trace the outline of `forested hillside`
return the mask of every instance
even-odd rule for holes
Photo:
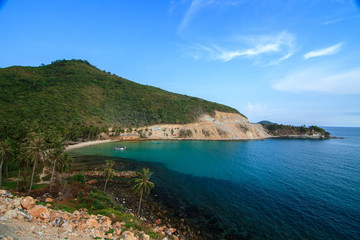
[[[52,126],[58,129],[71,129],[75,126],[90,126],[103,127],[107,126],[128,127],[135,127],[160,123],[176,123],[183,124],[193,122],[203,113],[213,114],[215,110],[238,113],[236,109],[194,97],[172,93],[155,87],[139,84],[98,69],[87,62],[82,60],[58,60],[51,64],[38,67],[24,67],[16,66],[0,69],[0,124],[2,129],[16,125],[28,125],[36,120],[40,126]]]

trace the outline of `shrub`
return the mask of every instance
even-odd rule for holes
[[[78,174],[74,175],[68,178],[68,183],[78,182],[79,183],[84,184],[86,180],[85,176],[81,174]]]

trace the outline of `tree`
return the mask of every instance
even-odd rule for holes
[[[0,164],[0,189],[2,186],[2,167],[4,163],[7,164],[8,164],[10,156],[11,148],[10,139],[8,138],[5,140],[0,142],[0,153],[1,157]]]
[[[114,173],[112,168],[115,166],[115,162],[111,160],[106,160],[106,165],[104,171],[104,175],[106,178],[105,184],[104,187],[104,192],[105,192],[108,180],[113,178],[114,177]]]
[[[133,188],[136,192],[140,194],[139,206],[138,207],[137,216],[138,214],[139,216],[142,199],[144,192],[147,196],[150,192],[150,188],[151,190],[155,185],[154,183],[150,181],[150,178],[153,173],[149,171],[149,169],[142,168],[142,172],[138,172],[138,178],[137,178],[133,180],[135,184],[133,187]]]
[[[60,185],[62,181],[62,173],[67,172],[69,170],[70,166],[70,162],[74,160],[66,153],[64,153],[62,157],[58,159],[58,161],[56,171],[57,174],[56,179],[58,179],[59,174],[60,176]]]
[[[59,138],[54,141],[53,148],[51,152],[51,156],[52,156],[51,160],[52,164],[52,173],[50,181],[50,192],[51,192],[54,181],[54,176],[56,169],[57,171],[57,166],[58,162],[63,160],[64,157],[68,157],[64,155],[65,145],[65,144],[62,139]]]
[[[28,146],[26,147],[28,156],[29,156],[29,161],[33,163],[33,169],[31,177],[30,187],[28,193],[29,194],[30,194],[33,182],[35,171],[38,161],[40,161],[44,160],[46,155],[47,151],[45,144],[44,138],[42,134],[36,133],[32,133],[30,137],[29,136]]]

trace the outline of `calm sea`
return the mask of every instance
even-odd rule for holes
[[[208,239],[360,239],[360,128],[325,127],[334,136],[344,137],[344,139],[318,140],[290,140],[270,139],[263,141],[240,141],[232,142],[210,141],[188,141],[128,142],[126,151],[116,151],[111,148],[122,144],[118,143],[103,144],[70,151],[76,155],[98,155],[112,157],[119,161],[133,161],[139,167],[149,167],[154,173],[152,178],[156,185],[155,191],[161,203],[173,209],[190,223],[200,229],[203,236]]]

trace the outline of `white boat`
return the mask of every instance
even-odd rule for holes
[[[122,146],[118,147],[116,146],[112,148],[115,150],[126,150],[126,146]]]

